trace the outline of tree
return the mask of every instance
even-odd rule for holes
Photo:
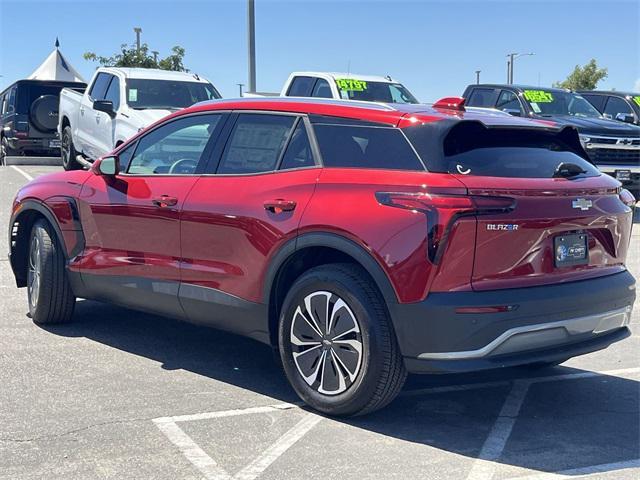
[[[93,52],[86,52],[83,56],[85,60],[92,61],[96,61],[102,66],[127,67],[156,68],[166,70],[189,72],[185,67],[183,61],[185,54],[185,49],[179,46],[172,47],[172,54],[162,59],[157,59],[150,54],[148,45],[145,43],[140,46],[139,52],[136,45],[121,44],[120,52],[109,57],[100,56]]]
[[[597,64],[595,59],[592,59],[583,67],[576,65],[572,73],[564,81],[555,83],[554,86],[574,90],[591,90],[595,89],[599,81],[609,76],[607,68],[598,68]]]

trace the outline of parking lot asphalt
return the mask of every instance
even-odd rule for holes
[[[27,316],[26,290],[16,288],[5,254],[11,201],[17,189],[32,178],[61,168],[23,165],[0,167],[0,385],[0,479],[333,479],[355,478],[370,479],[474,479],[640,478],[640,307],[635,310],[632,322],[632,337],[603,351],[570,360],[561,366],[532,372],[519,369],[440,376],[410,376],[400,397],[386,409],[361,418],[340,420],[322,417],[302,408],[267,346],[247,339],[161,317],[89,301],[78,301],[73,324],[45,328],[34,325]],[[640,273],[640,214],[636,218],[628,267],[638,277]]]

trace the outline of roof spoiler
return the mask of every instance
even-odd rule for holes
[[[433,104],[433,108],[445,109],[459,111],[465,111],[464,105],[465,99],[461,97],[446,97],[439,100]]]

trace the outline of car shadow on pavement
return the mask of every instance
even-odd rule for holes
[[[494,426],[516,379],[532,380],[504,445],[495,461],[508,466],[521,475],[523,471],[559,472],[597,465],[617,464],[638,459],[640,450],[640,382],[631,379],[605,375],[591,375],[586,371],[564,367],[553,367],[531,373],[518,368],[469,374],[410,376],[401,396],[385,409],[366,416],[330,422],[326,428],[339,428],[343,423],[357,428],[363,438],[350,444],[351,454],[366,453],[369,434],[378,443],[380,435],[401,440],[388,446],[389,454],[409,442],[476,459],[481,456],[488,437],[495,434]],[[76,308],[74,324],[45,327],[49,332],[66,337],[84,337],[111,347],[160,362],[165,369],[182,369],[286,402],[298,401],[269,347],[239,336],[166,318],[90,301],[79,301]],[[533,378],[547,377],[547,381],[537,381]]]

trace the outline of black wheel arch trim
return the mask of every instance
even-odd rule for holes
[[[16,256],[12,242],[14,240],[13,235],[13,227],[18,217],[29,211],[34,211],[42,215],[52,227],[60,244],[64,246],[63,251],[66,262],[73,258],[84,250],[85,241],[79,218],[78,208],[75,200],[72,197],[60,196],[69,202],[75,227],[72,231],[76,232],[76,243],[74,247],[71,251],[67,251],[66,245],[62,231],[55,215],[47,205],[41,201],[30,199],[21,202],[21,208],[11,216],[8,233],[9,247],[10,251],[9,254],[10,264],[15,277],[17,286],[20,287],[26,286],[26,276],[22,275],[18,263],[19,259]]]
[[[326,232],[309,232],[297,236],[289,240],[279,249],[270,262],[265,275],[263,298],[265,305],[270,303],[272,289],[282,266],[284,266],[293,254],[305,248],[318,247],[326,247],[334,249],[348,255],[358,262],[368,273],[376,284],[388,306],[398,303],[398,298],[389,278],[373,255],[362,246],[347,237],[338,234]]]

